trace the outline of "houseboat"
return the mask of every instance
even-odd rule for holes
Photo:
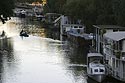
[[[104,80],[106,76],[106,71],[105,66],[103,62],[104,62],[103,59],[103,55],[102,55],[99,53],[88,53],[87,58],[87,73],[88,77],[98,82],[100,82],[104,81]]]
[[[103,53],[103,35],[106,33],[114,32],[121,31],[125,31],[125,27],[123,27],[115,25],[93,25],[95,29],[95,33],[94,36],[95,34],[94,40],[95,38],[95,43],[94,44],[96,45],[94,45],[97,52],[102,53]]]
[[[59,17],[53,22],[55,26],[59,26],[60,28],[60,34],[63,36],[67,36],[67,31],[69,31],[72,27],[77,28],[77,26],[80,30],[80,28],[83,29],[84,27],[85,26],[81,25],[79,20],[76,21],[72,20],[70,20],[72,19],[67,16],[62,15]]]
[[[125,31],[121,32],[123,31],[119,32],[113,32],[104,34],[104,40],[103,44],[104,43],[103,47],[104,47],[103,53],[104,53],[107,64],[106,64],[107,66],[108,74],[118,80],[125,82]]]
[[[61,15],[61,16],[57,18],[54,22],[55,27],[56,26],[59,26],[60,28],[60,32],[61,36],[69,37],[67,38],[70,40],[78,46],[80,46],[91,45],[92,43],[93,35],[91,34],[86,34],[84,30],[85,30],[85,26],[81,24],[81,21],[79,20],[74,20],[67,16]]]
[[[94,42],[95,49],[96,51],[104,55],[105,59],[105,64],[107,72],[107,75],[117,79],[117,80],[124,81],[125,83],[125,27],[123,27],[115,25],[94,25],[95,29],[96,28],[95,32],[96,30],[95,35],[95,44]]]
[[[79,46],[88,46],[92,44],[92,39],[93,39],[90,34],[88,34],[84,33],[84,28],[86,28],[82,25],[76,24],[71,24],[70,27],[66,28],[69,29],[71,29],[67,31],[66,34],[69,40],[70,40],[74,43]]]

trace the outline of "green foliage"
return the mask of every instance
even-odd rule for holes
[[[48,12],[52,12],[56,13],[58,11],[56,7],[56,1],[58,0],[47,0],[47,5],[46,5],[48,9]]]
[[[1,1],[0,2],[0,15],[4,15],[5,17],[8,16],[12,15],[13,11],[12,13],[12,9],[14,8],[14,1],[12,0],[3,0]]]
[[[12,10],[14,7],[14,0],[1,0],[0,3],[0,18],[4,25],[5,21],[1,16],[2,14],[4,18],[6,18],[12,16],[13,12]]]
[[[125,0],[114,0],[113,3],[113,10],[115,17],[116,20],[118,25],[120,25],[125,26],[125,22],[124,24],[125,20]]]
[[[96,21],[97,24],[111,24],[109,25],[114,24],[116,24],[115,17],[113,12],[112,3],[113,0],[96,0],[96,4],[97,2],[96,6],[97,4],[96,8],[98,12],[97,11],[98,15]]]
[[[112,25],[112,24],[125,26],[125,7],[124,3],[125,5],[125,0],[49,0],[46,2],[48,2],[46,6],[45,7],[46,12],[62,13],[69,16],[73,19],[81,19],[83,23],[87,26],[88,30],[91,31],[93,30],[92,27],[93,24],[100,24],[104,25],[109,24],[107,25]]]
[[[75,19],[81,19],[83,24],[85,24],[87,27],[92,27],[91,25],[96,23],[96,21],[95,21],[97,16],[96,7],[94,3],[95,3],[94,0],[71,0],[67,1],[67,2],[64,7],[65,7],[65,13]],[[91,29],[91,30],[88,31],[92,31],[92,29],[92,28]]]
[[[63,8],[63,7],[66,2],[66,0],[47,0],[47,3],[44,8],[44,12],[55,13],[64,13]]]
[[[27,3],[38,2],[42,2],[42,0],[15,0],[15,2],[16,2],[20,3],[18,2],[22,3],[29,2]]]
[[[125,0],[68,0],[64,6],[65,10],[65,14],[66,14],[72,17],[73,18],[77,19],[81,19],[83,22],[87,27],[89,32],[93,30],[92,27],[93,24],[112,25],[112,24],[125,26],[125,22],[124,24],[125,18]]]

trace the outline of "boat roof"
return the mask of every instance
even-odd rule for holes
[[[125,29],[125,27],[120,26],[116,25],[92,25],[96,28],[103,29]]]
[[[103,55],[99,53],[88,53],[88,57],[95,57],[93,56],[98,57],[103,57]]]
[[[86,40],[91,40],[94,39],[90,37],[90,34],[85,34],[87,33],[82,34],[74,33],[70,32],[67,32],[67,33],[76,37],[80,37],[85,39]]]
[[[104,37],[108,38],[115,41],[119,41],[125,39],[125,31],[121,31],[119,32],[112,32],[104,34]]]
[[[46,13],[46,15],[60,15],[62,14],[54,13]]]
[[[91,61],[90,66],[95,68],[96,66],[96,68],[100,67],[104,67],[104,65],[100,63],[96,63],[92,62]]]
[[[73,26],[81,26],[86,27],[84,25],[80,24],[66,24],[63,26],[70,26],[68,27]]]

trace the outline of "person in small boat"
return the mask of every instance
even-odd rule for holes
[[[22,29],[20,33],[20,35],[25,35],[27,33]]]
[[[28,33],[27,35],[26,31],[22,30],[21,29],[20,36],[23,36],[28,37]]]
[[[20,35],[24,32],[23,29],[22,29],[20,33]]]
[[[3,29],[1,36],[1,37],[5,36],[5,31]]]

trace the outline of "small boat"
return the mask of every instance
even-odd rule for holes
[[[20,36],[26,37],[30,37],[29,36],[26,32],[22,30],[20,33]]]
[[[102,55],[99,53],[88,53],[87,58],[87,73],[88,77],[100,83],[100,82],[104,81],[104,80],[106,77],[106,70],[105,66],[103,62],[104,62],[103,59],[103,55]]]
[[[7,36],[4,30],[3,29],[1,36],[0,34],[0,39],[4,39],[8,37]]]

